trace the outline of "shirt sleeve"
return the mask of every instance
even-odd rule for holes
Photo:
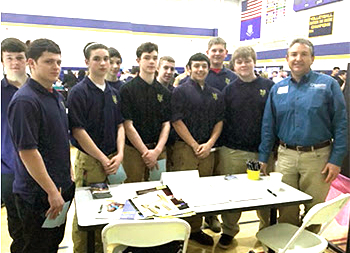
[[[121,101],[121,111],[122,115],[125,120],[133,120],[133,114],[132,107],[133,103],[128,87],[128,85],[123,85],[125,86],[121,87],[120,93]]]
[[[225,105],[223,93],[219,92],[218,93],[218,100],[216,106],[216,123],[217,123],[224,120],[225,109]]]
[[[121,112],[121,101],[120,94],[118,93],[116,93],[118,103],[117,104],[115,110],[117,122],[117,126],[118,125],[124,122],[124,119]]]
[[[68,97],[68,109],[69,127],[70,131],[73,128],[85,128],[87,125],[87,99],[83,99],[83,94],[77,89],[72,89]]]
[[[171,122],[174,122],[178,120],[182,120],[184,117],[184,110],[183,105],[186,103],[185,94],[182,93],[181,86],[180,87],[176,87],[173,92],[171,98]]]
[[[269,159],[270,153],[274,145],[276,138],[276,124],[275,111],[273,103],[273,97],[274,91],[276,86],[274,86],[269,94],[265,107],[264,112],[261,131],[261,142],[259,146],[259,161],[266,163],[267,163],[268,159]]]
[[[332,103],[331,112],[332,118],[331,116],[332,132],[334,140],[332,151],[330,157],[329,162],[338,166],[341,166],[344,159],[348,151],[347,134],[348,124],[347,117],[347,113],[345,101],[344,97],[338,83],[334,80],[332,80],[331,88],[332,92]]]
[[[24,150],[37,149],[39,141],[40,117],[40,112],[38,107],[34,103],[29,100],[23,99],[18,99],[13,101],[9,108],[8,113],[8,117],[10,129],[14,143],[19,151]]]

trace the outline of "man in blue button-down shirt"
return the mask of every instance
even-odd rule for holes
[[[262,128],[262,141],[259,147],[259,159],[263,164],[264,169],[275,140],[279,137],[280,143],[278,154],[277,171],[283,172],[282,181],[312,196],[314,200],[305,206],[307,211],[316,204],[325,201],[331,182],[338,176],[343,159],[347,151],[347,123],[345,101],[339,86],[333,78],[312,71],[310,67],[314,60],[314,48],[310,41],[303,39],[296,39],[291,44],[288,50],[286,58],[291,71],[291,76],[278,83],[271,89],[265,109]],[[280,208],[279,221],[299,225],[299,206]],[[314,232],[319,232],[320,226],[309,228]]]

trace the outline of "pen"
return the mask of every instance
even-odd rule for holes
[[[102,203],[98,212],[99,213],[101,213],[103,208],[103,204]]]
[[[276,197],[278,196],[269,189],[267,189],[268,192],[274,196]]]

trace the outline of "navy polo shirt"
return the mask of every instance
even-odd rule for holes
[[[119,124],[123,123],[123,119],[120,110],[120,99],[118,91],[106,83],[106,87],[104,91],[100,90],[87,76],[84,79],[72,88],[68,96],[68,105],[69,125],[70,131],[74,128],[82,128],[86,131],[97,146],[106,156],[116,151],[116,143],[118,127]],[[84,152],[76,140],[72,136],[72,144],[80,150]]]
[[[239,78],[229,85],[223,90],[225,105],[225,119],[222,133],[220,139],[220,144],[232,149],[236,149],[253,152],[258,152],[258,148],[261,141],[261,129],[262,121],[265,105],[270,90],[274,82],[268,79],[258,77],[251,82],[244,82]]]
[[[1,174],[13,174],[14,170],[16,155],[15,147],[11,138],[10,129],[8,124],[7,111],[10,101],[13,96],[18,89],[18,88],[10,84],[5,76],[1,81]]]
[[[51,93],[33,79],[29,79],[25,85],[15,93],[10,103],[8,111],[8,116],[10,128],[14,144],[18,151],[25,150],[37,149],[41,155],[49,175],[57,187],[61,187],[64,191],[70,187],[72,183],[70,173],[70,148],[68,130],[68,121],[63,97],[55,90]],[[36,198],[47,197],[46,193],[30,175],[19,158],[17,156],[15,170],[15,178],[13,186],[13,192],[18,194],[24,199],[33,204]]]
[[[221,91],[229,84],[234,81],[238,78],[236,74],[232,71],[224,67],[219,71],[221,72],[217,73],[214,71],[210,69],[207,77],[206,78],[206,83],[211,86]]]
[[[106,84],[107,82],[110,86],[119,91],[122,85],[124,85],[124,81],[118,80],[116,81],[106,81]]]
[[[224,105],[222,93],[218,90],[205,84],[204,89],[202,89],[194,80],[190,79],[187,82],[175,88],[172,94],[171,102],[172,114],[171,121],[174,122],[181,119],[187,127],[194,139],[200,144],[207,142],[211,135],[215,124],[224,119]]]
[[[170,101],[171,95],[170,91],[161,84],[155,79],[152,84],[146,83],[139,75],[129,82],[122,86],[120,93],[122,101],[122,112],[124,119],[133,121],[133,125],[145,144],[153,143],[157,143],[160,135],[163,123],[169,121],[171,113],[170,108]],[[132,145],[130,141],[126,139],[127,145]]]

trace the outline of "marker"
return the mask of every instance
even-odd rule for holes
[[[102,203],[98,212],[99,213],[101,213],[103,208],[103,204]]]
[[[267,189],[268,192],[274,196],[276,197],[278,196],[269,189]]]

